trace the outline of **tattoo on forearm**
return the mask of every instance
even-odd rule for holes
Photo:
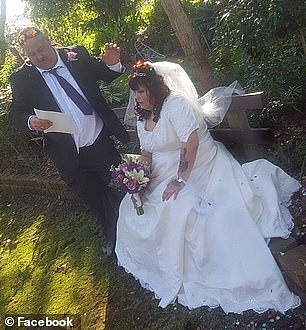
[[[179,167],[179,171],[183,172],[187,170],[188,168],[188,162],[186,157],[187,151],[186,147],[185,149],[184,147],[181,152],[180,159]]]

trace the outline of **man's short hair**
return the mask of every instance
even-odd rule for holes
[[[19,44],[23,46],[26,42],[26,41],[35,37],[43,34],[41,30],[38,28],[34,26],[30,26],[22,29],[19,34],[18,39]]]

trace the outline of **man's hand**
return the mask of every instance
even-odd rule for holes
[[[166,201],[170,199],[173,195],[175,201],[180,191],[184,188],[185,184],[183,182],[179,182],[176,180],[171,180],[173,181],[169,182],[165,190],[162,195],[162,201]]]
[[[44,119],[40,119],[36,116],[34,115],[30,117],[29,124],[29,125],[31,128],[32,129],[39,132],[42,132],[52,126],[53,124],[50,120]]]
[[[105,46],[105,51],[104,53],[100,55],[100,57],[104,62],[105,64],[109,65],[113,65],[118,63],[119,61],[120,63],[120,47],[117,46],[117,44],[110,43],[106,43]]]

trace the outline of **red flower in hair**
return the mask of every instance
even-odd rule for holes
[[[149,63],[145,63],[142,61],[138,61],[132,68],[134,72],[133,77],[142,76],[148,76],[146,75],[153,71],[153,67],[148,64]]]
[[[148,68],[148,64],[146,64],[142,61],[137,61],[135,65],[133,65],[133,71],[147,70],[146,69]]]

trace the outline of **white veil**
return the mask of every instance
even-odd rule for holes
[[[210,90],[203,96],[199,98],[194,85],[185,70],[178,64],[165,61],[152,63],[148,62],[155,70],[157,74],[163,76],[164,81],[171,91],[184,95],[188,101],[192,103],[200,121],[205,120],[208,127],[214,127],[221,123],[228,110],[231,103],[233,93],[239,94],[243,94],[244,92],[237,81],[226,87],[217,87]],[[134,108],[135,104],[135,93],[131,90],[130,96],[124,119],[124,123],[129,126],[136,127],[136,116]]]

